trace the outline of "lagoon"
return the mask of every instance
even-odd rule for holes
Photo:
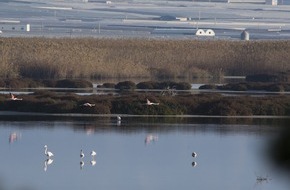
[[[41,190],[56,189],[104,189],[109,190],[122,189],[127,190],[144,189],[173,190],[180,189],[216,189],[220,190],[235,189],[269,189],[284,190],[289,189],[289,177],[275,167],[268,158],[267,149],[269,143],[279,132],[281,120],[258,119],[233,122],[219,119],[175,118],[151,118],[125,117],[120,124],[114,117],[83,118],[79,117],[44,117],[12,116],[0,118],[0,190],[21,189]],[[54,153],[53,162],[45,167],[47,158],[44,154],[44,145],[48,145],[48,149]],[[89,155],[92,150],[96,150],[95,164],[91,162],[93,158]],[[80,159],[80,149],[84,151],[85,157]],[[191,153],[196,151],[197,157],[193,158]],[[82,160],[84,165],[79,165]],[[263,177],[266,180],[258,180]]]

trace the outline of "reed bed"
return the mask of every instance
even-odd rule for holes
[[[0,38],[0,78],[33,78],[37,79],[80,78],[92,79],[105,78],[142,78],[167,79],[184,78],[189,79],[197,77],[217,77],[225,75],[245,75],[263,73],[269,73],[290,70],[290,41],[237,41],[215,40],[210,41],[188,40],[119,39],[67,38]]]

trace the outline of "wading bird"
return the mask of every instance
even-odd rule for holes
[[[55,155],[51,152],[47,150],[47,148],[48,150],[47,145],[44,146],[45,150],[45,154],[48,158],[52,158],[51,157]]]
[[[95,155],[96,157],[96,152],[93,150],[92,149],[91,154],[91,155],[94,160]]]
[[[80,156],[81,159],[84,158],[85,155],[84,154],[82,150],[81,149]]]

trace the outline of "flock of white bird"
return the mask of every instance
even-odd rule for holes
[[[44,152],[47,157],[47,158],[44,163],[44,169],[46,172],[48,164],[49,165],[52,164],[53,160],[52,157],[55,155],[50,151],[48,151],[48,148],[46,144],[44,147],[45,148],[45,152]],[[148,144],[149,142],[158,140],[158,136],[148,135],[145,139],[145,143]],[[80,169],[83,169],[84,165],[83,157],[84,159],[85,155],[82,149],[81,148],[80,155],[81,160],[80,163]],[[90,155],[92,156],[92,160],[90,162],[93,167],[96,164],[95,157],[97,155],[95,151],[91,151]],[[154,103],[147,99],[146,105],[150,106],[153,105],[159,105],[159,103]],[[121,116],[118,115],[117,118],[117,124],[120,125],[121,123]],[[92,105],[95,106],[94,104],[85,103],[83,106],[88,106],[92,107]],[[191,156],[195,158],[197,155],[197,153],[193,152]],[[196,166],[196,162],[193,162],[192,165],[193,166],[195,167]]]
[[[47,158],[44,163],[44,171],[46,171],[48,166],[49,165],[53,163],[53,159],[51,158],[55,155],[50,151],[48,151],[48,146],[46,145],[44,146],[45,150],[44,152],[47,157]],[[90,154],[92,158],[92,160],[90,162],[93,167],[96,163],[95,157],[97,154],[93,149]],[[83,169],[84,163],[83,159],[85,156],[85,155],[82,149],[81,148],[80,155],[81,160],[80,163],[80,169]]]
[[[44,147],[45,148],[45,152],[44,152],[47,157],[47,158],[44,163],[44,171],[46,171],[48,166],[49,165],[53,163],[53,159],[51,158],[55,155],[50,151],[48,151],[48,148],[46,144]],[[90,162],[93,167],[96,163],[95,157],[97,154],[93,149],[90,154],[92,158],[92,160]],[[84,165],[84,163],[83,159],[85,156],[85,155],[82,149],[81,148],[80,155],[81,160],[80,163],[80,169],[83,169]],[[193,158],[197,157],[197,153],[195,152],[193,152],[192,155]],[[194,161],[192,163],[193,168],[194,167],[198,164]]]

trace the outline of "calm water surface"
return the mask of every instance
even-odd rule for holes
[[[284,190],[289,189],[289,179],[273,166],[264,155],[269,141],[276,133],[276,127],[261,123],[253,124],[234,124],[198,122],[194,120],[178,121],[151,120],[123,118],[120,125],[114,118],[82,119],[65,119],[47,120],[46,118],[35,120],[14,118],[7,120],[0,120],[0,189],[7,190],[22,189],[40,190],[63,189],[77,190],[81,189],[128,190],[156,189],[160,190],[193,189],[238,190],[255,189]],[[47,158],[44,154],[44,145],[48,145],[48,149],[55,155],[51,164],[47,164]],[[94,160],[90,155],[91,150],[95,150],[97,154]],[[81,148],[86,156],[81,160],[80,153]],[[191,157],[193,150],[199,155],[195,158]],[[268,180],[259,181],[256,177],[264,177]],[[84,165],[79,164],[83,161]]]

